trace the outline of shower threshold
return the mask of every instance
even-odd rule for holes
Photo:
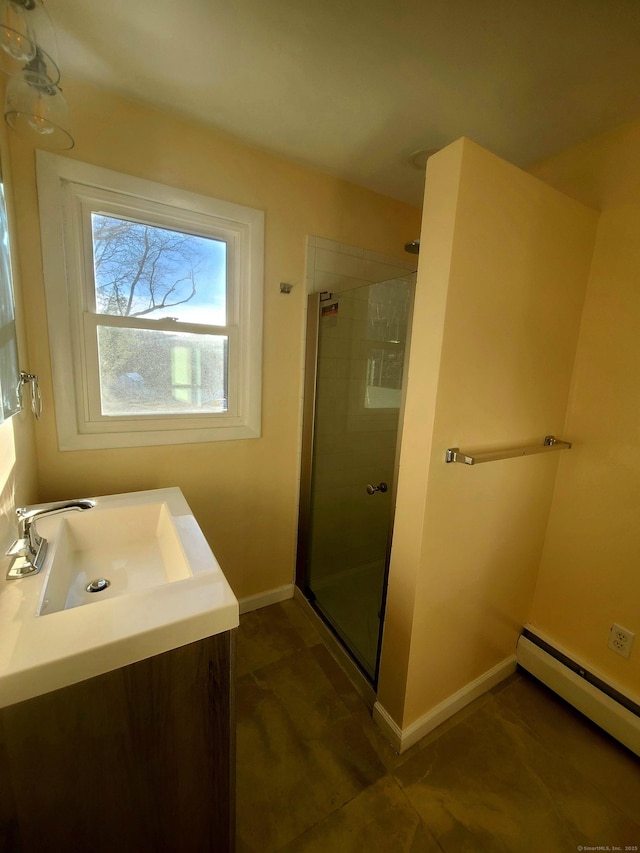
[[[342,640],[299,588],[294,586],[294,598],[299,604],[320,635],[323,643],[333,658],[343,670],[358,693],[371,711],[378,697],[369,676],[365,675],[361,666],[347,650]]]

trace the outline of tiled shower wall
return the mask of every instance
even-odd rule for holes
[[[407,255],[406,260],[343,244],[317,236],[307,236],[306,277],[307,293],[348,289],[403,276],[417,269],[417,257]]]

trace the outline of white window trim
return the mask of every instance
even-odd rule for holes
[[[264,212],[160,184],[37,150],[37,174],[43,261],[54,394],[59,446],[62,451],[202,442],[260,437],[261,415],[262,332]],[[110,418],[96,417],[91,378],[95,381],[95,366],[91,366],[93,355],[85,351],[87,316],[82,278],[94,272],[82,270],[90,254],[83,250],[82,206],[96,200],[118,216],[118,200],[113,193],[123,196],[129,216],[139,208],[141,220],[150,210],[157,225],[165,214],[168,228],[180,223],[188,233],[200,233],[203,219],[214,226],[217,220],[232,234],[231,275],[235,277],[235,287],[230,288],[227,327],[209,327],[208,332],[229,334],[230,366],[229,386],[234,390],[229,412],[217,414]],[[211,228],[207,228],[205,236],[211,236]]]

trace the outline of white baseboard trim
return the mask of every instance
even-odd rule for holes
[[[401,754],[464,707],[516,671],[516,659],[514,654],[502,661],[433,708],[405,729],[401,729],[381,704],[376,701],[373,711],[373,718],[391,742],[396,751]]]
[[[606,681],[596,673],[580,663],[532,628],[528,629],[550,647],[550,653],[524,636],[520,636],[517,647],[517,660],[519,665],[640,757],[640,717],[604,691],[608,688],[637,705],[637,700]],[[587,676],[595,677],[606,689],[601,689],[589,680]],[[554,652],[566,657],[569,665],[554,657]],[[578,672],[574,671],[572,666],[577,666]]]
[[[402,731],[378,700],[374,704],[372,714],[374,721],[385,735],[397,753],[403,752],[402,745]]]
[[[239,611],[240,615],[256,610],[269,605],[293,598],[294,594],[294,584],[288,584],[283,586],[247,597],[239,599]]]

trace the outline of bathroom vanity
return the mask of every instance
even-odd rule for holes
[[[86,512],[44,517],[38,521],[38,533],[50,542],[40,574],[0,584],[0,851],[43,853],[65,851],[165,853],[225,853],[234,849],[234,747],[233,688],[235,629],[238,623],[238,603],[179,489],[168,489],[96,498],[96,507]],[[87,586],[99,579],[110,581],[94,595],[83,596]]]

